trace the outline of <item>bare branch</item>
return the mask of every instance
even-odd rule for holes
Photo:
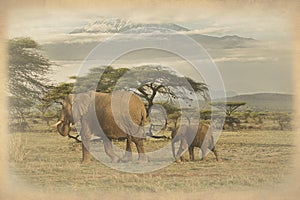
[[[78,139],[80,135],[79,134],[75,136],[73,136],[69,134],[68,135],[69,138],[74,139],[79,143],[83,142],[82,141]]]

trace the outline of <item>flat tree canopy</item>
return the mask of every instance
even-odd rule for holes
[[[154,99],[158,96],[162,97],[163,96],[168,99],[175,98],[179,98],[184,99],[188,102],[193,100],[191,97],[194,91],[200,94],[203,98],[207,98],[207,85],[203,83],[194,81],[192,78],[179,76],[166,68],[161,66],[148,66],[142,66],[131,68],[114,68],[110,66],[106,67],[96,67],[91,69],[85,76],[79,77],[72,77],[76,79],[74,92],[83,92],[93,90],[109,93],[115,90],[126,90],[134,92],[147,102],[147,110],[149,114],[149,110],[154,103]]]
[[[213,106],[219,108],[219,109],[224,111],[225,112],[227,116],[231,116],[231,114],[235,111],[241,106],[245,105],[247,103],[245,102],[211,102],[213,103],[209,103]]]
[[[232,131],[234,123],[239,123],[239,119],[235,117],[231,116],[233,112],[234,112],[241,106],[245,105],[247,103],[245,102],[213,102],[209,104],[225,112],[226,116],[225,123],[227,123],[231,128]]]
[[[120,78],[117,88],[124,88],[132,91],[147,101],[148,105],[148,112],[154,102],[154,98],[156,98],[158,94],[162,97],[163,96],[170,99],[184,99],[188,102],[193,101],[192,97],[194,92],[198,92],[203,98],[206,98],[208,89],[205,83],[196,82],[192,78],[180,76],[173,71],[166,67],[158,65],[150,66],[145,65],[130,69],[126,75]]]

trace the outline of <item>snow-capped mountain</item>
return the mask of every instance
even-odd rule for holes
[[[146,28],[147,29],[150,28],[154,28],[169,29],[175,31],[189,31],[189,29],[183,27],[172,23],[134,23],[129,20],[127,20],[116,18],[112,18],[110,19],[105,19],[96,21],[79,28],[77,28],[70,32],[70,34],[87,33],[119,33],[128,31],[132,29],[138,29],[140,33],[141,32],[147,32]]]
[[[43,47],[48,56],[52,59],[58,59],[62,60],[67,59],[84,59],[92,49],[105,39],[110,37],[116,33],[120,34],[124,38],[135,40],[145,37],[146,38],[149,36],[142,33],[155,33],[154,38],[170,39],[176,37],[176,35],[171,34],[167,36],[170,30],[184,34],[196,41],[209,51],[225,49],[244,48],[248,48],[258,42],[256,39],[242,37],[235,35],[226,35],[221,37],[192,33],[194,31],[173,23],[135,23],[129,20],[117,18],[106,18],[89,23],[81,27],[76,28],[72,31],[66,34],[66,38],[49,43],[43,44]],[[136,35],[141,33],[141,37],[133,37],[125,33],[131,33],[131,29]],[[150,40],[154,36],[150,34]]]

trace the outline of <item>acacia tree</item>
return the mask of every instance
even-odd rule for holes
[[[109,93],[113,91],[115,85],[118,80],[128,69],[126,68],[115,69],[111,67],[107,67],[106,69],[100,67],[96,68],[92,68],[86,75],[81,77],[72,76],[69,78],[75,80],[75,82],[67,83],[60,83],[55,86],[51,86],[47,93],[42,97],[43,103],[39,106],[39,110],[44,113],[50,108],[54,105],[58,105],[62,103],[66,95],[73,93],[78,93],[85,92],[93,90],[93,91]]]
[[[110,93],[113,91],[118,81],[129,69],[127,68],[114,68],[110,66],[106,67],[99,67],[91,68],[89,72],[84,76],[78,77],[71,77],[71,78],[76,80],[76,82],[74,85],[74,92],[76,93],[80,92],[84,92],[92,90],[99,92]]]
[[[8,45],[9,59],[9,78],[8,83],[9,91],[13,96],[26,98],[31,99],[41,99],[42,95],[47,91],[48,87],[49,79],[45,76],[49,71],[50,61],[41,54],[40,47],[38,43],[33,40],[29,38],[16,38],[9,41]]]
[[[24,98],[20,98],[13,96],[9,96],[9,118],[10,116],[9,124],[11,129],[9,130],[14,131],[25,131],[26,128],[30,128],[27,122],[26,117],[29,116],[31,109],[34,105],[35,104],[34,102]]]
[[[290,113],[286,113],[282,112],[280,113],[275,113],[272,118],[273,118],[273,120],[277,122],[280,128],[280,130],[282,130],[286,129],[291,128],[291,125],[292,117]]]
[[[9,77],[8,81],[9,97],[14,100],[9,102],[9,105],[11,117],[18,118],[20,119],[20,124],[26,121],[25,117],[26,111],[30,110],[34,103],[40,101],[49,88],[49,81],[46,76],[50,69],[51,62],[41,53],[41,49],[38,43],[33,40],[29,38],[16,38],[8,41],[9,65]]]
[[[117,88],[122,88],[133,91],[142,98],[147,101],[147,112],[149,115],[151,107],[154,103],[154,100],[158,95],[163,96],[170,100],[178,98],[185,99],[192,101],[191,95],[193,91],[198,92],[205,98],[207,97],[207,85],[203,83],[199,83],[195,81],[190,78],[180,76],[167,68],[160,66],[141,66],[132,69],[126,74],[120,78]]]
[[[85,76],[79,77],[71,77],[77,80],[73,88],[75,93],[93,90],[109,93],[116,89],[117,90],[127,90],[132,91],[138,95],[147,102],[147,113],[149,114],[151,106],[154,104],[154,99],[158,96],[162,97],[162,96],[166,97],[170,100],[177,98],[192,100],[187,94],[192,92],[192,90],[199,93],[203,98],[207,99],[207,88],[206,84],[197,82],[190,78],[179,76],[173,72],[161,66],[142,66],[129,69],[130,68],[114,68],[110,66],[106,67],[96,67],[91,69]]]
[[[118,80],[125,72],[130,69],[124,68],[115,69],[111,67],[102,68],[104,67],[96,67],[98,68],[93,68],[84,76],[79,77],[73,76],[69,78],[75,80],[75,83],[61,83],[55,86],[51,86],[47,94],[43,96],[42,100],[42,104],[40,104],[38,108],[44,115],[48,115],[47,114],[51,108],[53,112],[53,108],[56,105],[61,105],[67,94],[85,92],[93,90],[93,91],[109,93],[113,91],[115,85]],[[50,115],[54,117],[56,116]]]
[[[58,117],[58,112],[60,108],[56,107],[55,106],[53,110],[53,106],[58,105],[62,105],[62,103],[66,96],[67,95],[71,93],[72,93],[74,83],[61,83],[56,86],[50,86],[50,88],[46,94],[42,97],[42,99],[41,103],[36,105],[36,107],[42,114],[42,118],[46,121],[47,125],[50,125],[49,122],[52,119]]]
[[[230,126],[232,131],[233,129],[233,124],[235,123],[239,123],[239,120],[231,115],[241,106],[245,105],[247,103],[245,102],[214,102],[210,104],[226,113],[226,118],[225,122]]]
[[[213,106],[219,108],[219,109],[224,111],[225,112],[227,116],[231,116],[233,112],[234,112],[241,106],[245,105],[247,103],[245,102],[225,102],[227,103],[221,102],[214,102],[210,104]]]
[[[54,103],[61,104],[65,97],[67,95],[71,93],[73,93],[72,92],[74,85],[73,83],[61,83],[56,86],[51,86],[48,92],[44,95],[42,99],[44,103],[44,107],[47,108],[54,104]]]

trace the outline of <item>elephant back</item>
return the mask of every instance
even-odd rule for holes
[[[95,99],[95,107],[97,115],[98,121],[104,133],[108,138],[113,139],[123,138],[127,137],[127,134],[134,135],[138,135],[142,134],[140,128],[142,126],[145,124],[146,116],[146,111],[143,102],[135,95],[129,92],[121,91],[117,91],[112,94],[108,94],[100,93],[96,94]]]

